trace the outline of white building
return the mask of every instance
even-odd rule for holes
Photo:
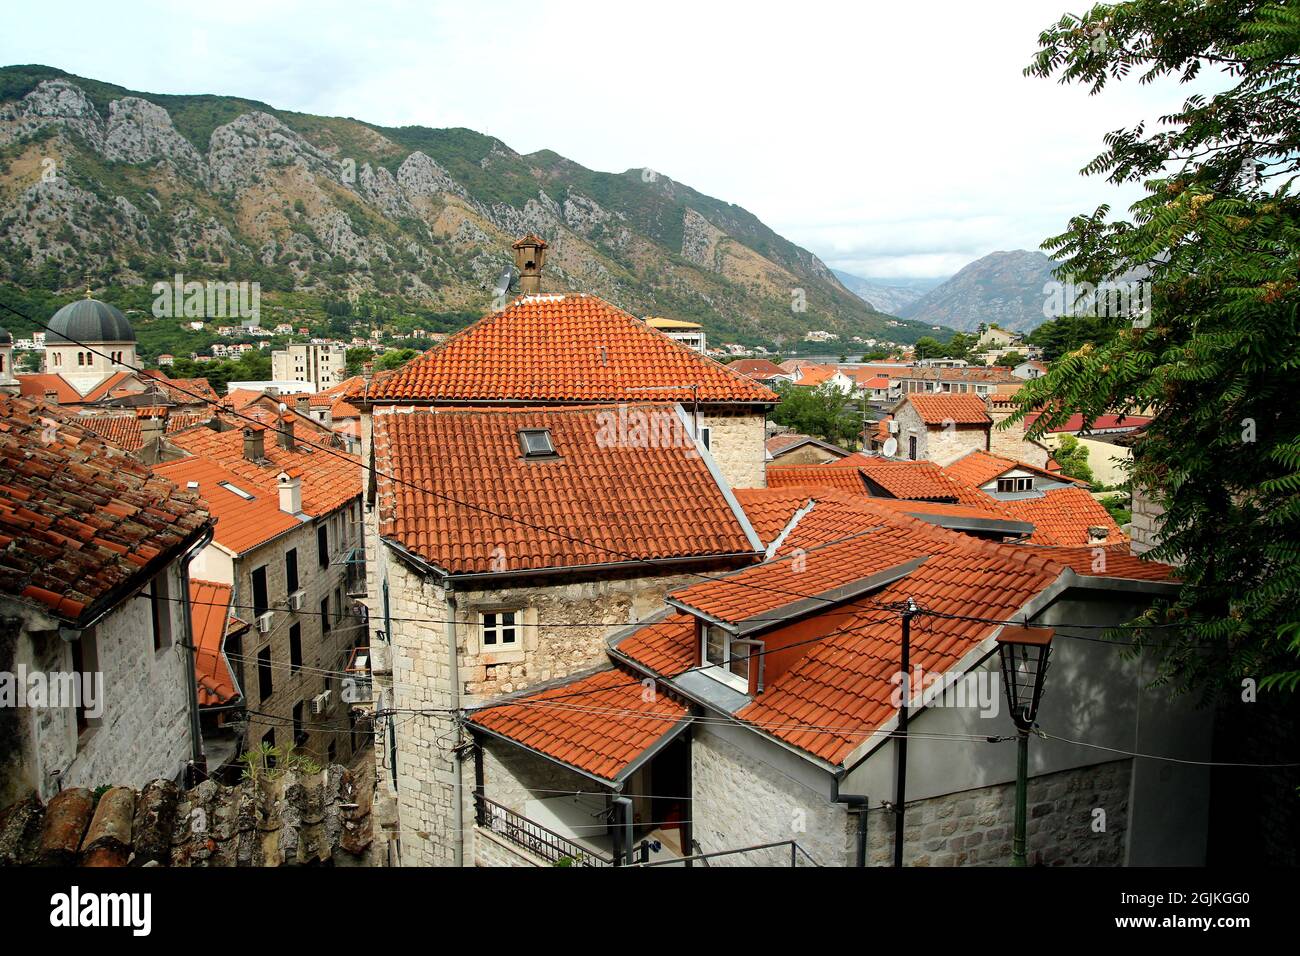
[[[58,310],[49,321],[45,344],[44,373],[58,375],[83,396],[111,375],[137,365],[136,336],[129,322],[120,310],[109,304],[88,297],[69,304]]]
[[[346,359],[347,347],[339,343],[297,343],[289,345],[287,349],[272,351],[272,378],[277,380],[309,383],[314,386],[313,391],[328,388],[342,381],[346,375]]]

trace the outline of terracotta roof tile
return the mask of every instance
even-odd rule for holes
[[[381,534],[451,573],[484,573],[614,563],[632,560],[753,553],[754,549],[721,489],[690,440],[657,442],[661,447],[639,447],[637,442],[619,440],[620,411],[633,423],[640,413],[677,417],[662,406],[643,406],[452,410],[384,409],[374,416],[375,463],[377,468]],[[557,456],[530,461],[521,454],[519,432],[524,429],[549,429]]]
[[[229,610],[232,594],[231,585],[192,579],[190,585],[191,618],[195,649],[195,669],[200,707],[217,706],[227,704],[239,697],[232,671],[224,652],[224,642],[228,629]]]
[[[72,621],[156,570],[159,562],[176,554],[210,519],[199,495],[178,488],[76,422],[76,418],[57,408],[19,398],[0,396],[0,592],[25,597]]]
[[[1033,549],[1044,556],[1066,565],[1081,575],[1139,580],[1177,582],[1177,570],[1171,566],[1156,561],[1146,560],[1131,554],[1125,543],[1086,547],[1058,547],[1046,546]]]
[[[944,466],[943,472],[950,477],[973,487],[978,487],[1014,469],[1026,470],[1058,481],[1075,482],[1079,484],[1087,484],[1058,473],[1026,463],[994,455],[983,450],[974,450],[956,461]]]
[[[616,667],[583,676],[473,712],[468,719],[474,724],[520,743],[565,764],[610,782],[623,778],[632,763],[685,719],[688,708],[664,694],[647,695],[640,678]]]
[[[138,451],[143,445],[141,420],[144,416],[138,413],[146,409],[136,409],[136,414],[117,414],[86,416],[78,419],[78,423],[91,430],[118,447],[130,451]],[[164,407],[163,414],[166,418],[165,432],[170,433],[193,427],[208,420],[209,416],[202,412],[178,412],[168,415]]]
[[[240,555],[300,525],[296,518],[280,510],[277,487],[267,488],[264,481],[255,485],[211,460],[201,457],[187,457],[154,466],[155,473],[185,488],[192,482],[198,483],[195,491],[203,496],[211,515],[215,518],[214,539],[218,544]],[[251,501],[223,486],[223,481],[254,497]]]
[[[1090,544],[1089,527],[1101,527],[1107,529],[1108,535],[1104,543],[1119,543],[1127,540],[1122,531],[1108,512],[1086,489],[1075,487],[1046,490],[1042,496],[999,502],[1014,519],[1033,523],[1036,531],[1027,541],[1031,544],[1079,546]]]
[[[523,296],[505,309],[484,318],[394,372],[373,379],[368,396],[374,402],[416,401],[433,402],[529,401],[538,402],[692,401],[691,385],[699,385],[698,398],[704,402],[776,403],[777,396],[765,387],[651,329],[631,315],[594,296],[581,294]],[[347,396],[356,401],[356,387]]]
[[[768,488],[795,487],[823,487],[858,494],[866,494],[866,487],[859,469],[851,465],[847,466],[835,462],[821,465],[772,465],[767,468],[766,476]]]
[[[935,394],[909,393],[903,400],[911,403],[926,424],[941,425],[949,421],[959,425],[991,425],[991,420],[987,413],[987,406],[983,399],[976,395],[939,393]]]
[[[326,515],[361,495],[363,489],[360,459],[337,449],[324,450],[301,442],[291,451],[280,448],[275,431],[263,430],[263,441],[266,464],[255,464],[244,457],[242,427],[220,432],[205,428],[194,428],[168,436],[171,443],[192,456],[205,458],[238,476],[241,484],[250,483],[256,489],[278,496],[276,477],[285,468],[298,467],[303,469],[302,492],[303,512],[314,517]],[[311,441],[323,444],[314,436]]]
[[[32,374],[19,374],[15,376],[18,380],[21,396],[38,400],[44,399],[46,390],[52,390],[56,393],[56,400],[61,405],[73,405],[83,403],[85,400],[79,392],[60,375],[51,373],[36,373]]]

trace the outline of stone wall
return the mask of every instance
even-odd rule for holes
[[[1029,865],[1117,866],[1124,865],[1132,763],[1128,759],[1030,778],[1027,793],[1027,857]],[[1015,804],[1015,784],[1010,783],[909,803],[905,817],[904,864],[910,866],[1010,866]],[[889,811],[875,810],[868,815],[868,866],[889,866],[893,859],[894,816]]]
[[[479,867],[541,867],[547,865],[544,861],[527,853],[483,827],[475,826],[473,830],[474,864]]]
[[[1161,526],[1165,508],[1145,489],[1135,487],[1132,493],[1132,516],[1129,531],[1131,540],[1130,551],[1137,556],[1156,548],[1161,542]],[[1167,563],[1179,563],[1166,559]]]
[[[843,806],[834,803],[715,734],[697,727],[691,742],[693,837],[706,853],[793,839],[821,866],[847,866],[856,836],[856,821]],[[710,859],[709,866],[789,866],[788,847]]]
[[[752,413],[735,411],[721,407],[705,406],[700,409],[704,426],[710,428],[710,451],[727,483],[733,488],[754,488],[765,487],[766,450],[765,439],[766,418],[761,410]],[[687,403],[684,407],[688,418],[692,411]]]
[[[1050,452],[1046,445],[1026,439],[1023,422],[1016,423],[1006,428],[1000,428],[999,424],[1007,419],[1014,409],[1005,407],[990,407],[989,414],[993,421],[989,436],[989,450],[992,454],[1033,465],[1041,468],[1046,467]]]
[[[102,713],[79,735],[75,706],[28,706],[15,710],[13,734],[18,746],[0,766],[0,799],[14,799],[31,792],[46,800],[62,787],[97,787],[108,783],[140,786],[157,777],[175,779],[192,755],[188,656],[181,644],[188,642],[183,601],[163,601],[170,638],[160,651],[154,648],[150,598],[139,596],[126,601],[78,639],[84,668],[102,673]],[[16,674],[20,665],[29,673],[74,672],[73,644],[60,638],[56,622],[36,610],[14,602],[10,606],[17,626],[16,639],[4,649],[10,660],[0,660],[0,670]],[[166,579],[167,597],[182,594],[179,563],[174,562],[160,574]]]
[[[346,595],[346,566],[340,563],[319,567],[316,524],[312,521],[241,556],[235,563],[233,604],[237,606],[236,615],[254,624],[239,639],[239,650],[230,656],[251,711],[245,746],[256,747],[268,732],[273,732],[276,745],[283,749],[293,743],[293,707],[303,702],[303,727],[308,739],[295,747],[321,764],[350,761],[352,753],[348,703],[341,700],[341,681],[323,671],[339,671],[346,665],[352,646],[369,643],[366,628],[353,612],[353,603]],[[269,605],[273,609],[272,630],[267,634],[259,633],[253,620],[253,570],[265,567]],[[305,593],[301,612],[288,610],[288,584],[285,558],[290,549],[296,550],[299,586]],[[270,698],[262,700],[258,668],[258,654],[269,645],[271,651],[272,691]],[[329,518],[331,557],[336,559],[345,542],[346,511]],[[291,668],[290,632],[295,623],[300,627],[302,667]],[[330,709],[316,717],[311,712],[311,699],[330,688]],[[329,631],[324,631],[319,604],[328,595],[330,603]],[[353,540],[359,543],[359,534],[353,529]],[[367,741],[359,736],[358,749]]]

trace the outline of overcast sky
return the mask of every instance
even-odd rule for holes
[[[1120,208],[1137,197],[1077,171],[1100,150],[1102,133],[1171,111],[1186,94],[1171,83],[1114,86],[1099,96],[1022,75],[1040,31],[1067,10],[1081,12],[1089,3],[1066,0],[891,2],[599,2],[291,2],[226,0],[181,11],[168,2],[83,2],[10,5],[0,39],[0,64],[41,63],[145,92],[235,94],[306,113],[350,116],[385,125],[464,126],[494,135],[521,153],[550,148],[590,168],[614,171],[648,167],[714,196],[740,205],[837,268],[867,276],[942,276],[995,249],[1033,248],[1063,228],[1068,216],[1107,201]]]

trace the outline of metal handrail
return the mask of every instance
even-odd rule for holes
[[[478,793],[474,794],[477,824],[507,841],[554,865],[568,859],[576,865],[592,867],[608,867],[617,865],[614,859],[565,837]]]
[[[691,856],[659,861],[630,864],[639,867],[652,867],[674,865],[679,865],[687,862],[704,861],[714,858],[769,849],[790,847],[790,867],[797,866],[798,855],[802,854],[814,867],[822,866],[794,840],[787,840],[722,851],[696,854]]]

